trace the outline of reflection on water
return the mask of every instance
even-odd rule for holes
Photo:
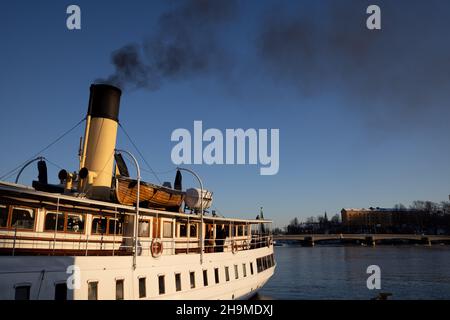
[[[348,246],[323,246],[309,247],[291,246],[275,247],[275,254],[277,266],[275,274],[261,290],[256,298],[261,299],[372,299],[382,293],[391,293],[390,299],[450,299],[450,246],[441,246],[437,245],[432,247],[420,246],[386,246],[370,247]],[[367,289],[366,281],[369,276],[366,272],[369,265],[378,265],[381,269],[381,290],[371,290]]]
[[[257,293],[249,300],[274,300],[274,298],[270,296],[264,295],[258,292],[259,293]]]

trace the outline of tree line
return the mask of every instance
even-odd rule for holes
[[[329,218],[327,213],[315,216],[310,216],[303,220],[296,217],[290,221],[288,225],[282,228],[273,229],[275,234],[294,234],[323,233],[357,233],[361,232],[380,233],[416,233],[439,234],[450,234],[450,202],[446,201],[438,203],[429,201],[415,200],[408,207],[400,203],[396,204],[392,209],[384,210],[390,212],[392,219],[392,224],[388,226],[382,225],[369,225],[353,228],[343,225],[340,214],[336,214]],[[368,209],[376,211],[381,208],[375,208],[371,207]]]

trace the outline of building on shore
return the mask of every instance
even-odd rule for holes
[[[371,208],[367,209],[363,208],[350,208],[348,209],[341,209],[341,215],[342,223],[344,227],[356,228],[356,229],[373,228],[377,226],[379,227],[388,228],[393,226],[393,217],[392,210],[388,209],[376,208]]]
[[[344,230],[349,232],[374,233],[392,233],[446,233],[450,232],[450,216],[439,212],[431,212],[426,210],[387,208],[371,207],[367,209],[363,208],[359,209],[353,208],[341,210],[342,226]]]

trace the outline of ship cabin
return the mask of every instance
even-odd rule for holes
[[[133,255],[158,257],[162,255],[195,254],[203,253],[234,252],[254,249],[272,245],[270,221],[257,219],[251,220],[225,218],[209,214],[183,213],[141,208],[137,218],[136,207],[61,194],[42,192],[29,187],[5,182],[0,182],[0,255],[45,255],[96,256]],[[139,221],[136,229],[135,220]]]

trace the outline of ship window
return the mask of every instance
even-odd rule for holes
[[[235,277],[235,279],[238,279],[239,277],[238,269],[238,265],[234,265]]]
[[[246,264],[244,263],[242,264],[243,268],[243,277],[246,277],[247,275]]]
[[[208,286],[208,279],[207,270],[203,270],[203,280],[204,286]]]
[[[227,265],[225,268],[225,275],[227,283],[229,280],[230,282],[229,268]]]
[[[30,300],[30,290],[31,286],[29,285],[20,285],[15,287],[15,300]]]
[[[96,281],[92,281],[88,283],[88,300],[98,300],[98,282]]]
[[[165,276],[163,275],[159,275],[158,277],[159,289],[159,293],[160,295],[165,294]]]
[[[67,285],[64,281],[64,283],[56,283],[55,286],[55,300],[60,300],[64,301],[67,300]]]
[[[266,257],[263,257],[262,260],[262,269],[263,271],[267,269],[267,264]]]
[[[64,213],[48,212],[45,217],[45,221],[44,228],[45,231],[55,231],[61,232],[84,233],[85,223],[85,214],[68,214]]]
[[[254,274],[253,263],[254,262],[250,262],[250,270],[252,276]]]
[[[190,224],[190,237],[197,237],[197,224]]]
[[[248,226],[244,226],[243,231],[244,235],[243,233],[244,236],[248,235]]]
[[[236,236],[236,226],[231,226],[232,236],[231,234],[232,237]]]
[[[172,222],[167,222],[166,220],[163,224],[163,237],[166,238],[171,238],[173,237]]]
[[[68,214],[67,217],[67,232],[82,233],[84,232],[84,215],[80,215]]]
[[[195,272],[190,272],[190,281],[191,289],[194,289],[195,287]]]
[[[214,238],[214,225],[212,224],[207,224],[205,225],[206,227],[205,240],[213,240]]]
[[[108,221],[108,234],[112,235],[116,234],[117,235],[121,235],[122,233],[122,229],[123,225],[122,224],[119,220],[114,218],[110,218]]]
[[[224,227],[224,231],[225,237],[230,237],[230,227],[229,225],[225,225]]]
[[[180,273],[176,273],[175,275],[175,279],[176,291],[181,291],[181,275]]]
[[[139,298],[145,298],[146,296],[146,279],[145,277],[141,277],[140,279],[139,277]]]
[[[7,227],[8,217],[8,207],[1,205],[0,208],[0,227]]]
[[[236,235],[240,236],[243,236],[243,227],[244,226],[240,225],[238,227],[238,234]]]
[[[116,280],[116,300],[124,300],[124,281],[123,279],[120,279]]]
[[[184,224],[179,224],[179,237],[187,237],[187,225],[183,223]]]
[[[91,233],[94,234],[104,234],[106,233],[107,219],[104,217],[94,217],[92,221],[92,229]]]
[[[64,222],[65,218],[63,213],[47,213],[45,219],[45,231],[55,231],[64,231]]]
[[[32,229],[34,228],[35,216],[34,211],[30,209],[14,208],[13,209],[11,223],[11,227],[13,228],[24,229]]]
[[[139,237],[150,237],[150,221],[148,220],[143,220],[139,221]]]
[[[218,284],[220,279],[219,278],[219,269],[217,268],[214,269],[215,279],[215,283]]]
[[[261,258],[257,258],[257,269],[258,273],[262,271],[262,265]]]

